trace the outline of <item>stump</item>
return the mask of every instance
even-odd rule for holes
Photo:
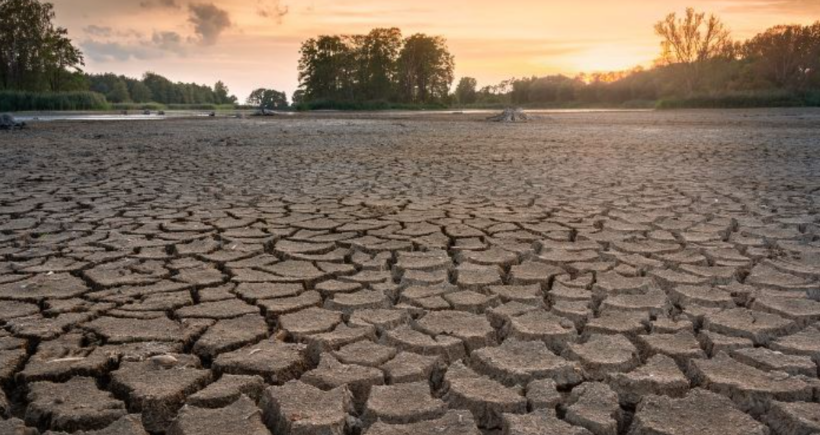
[[[507,108],[500,114],[489,118],[486,120],[493,122],[514,123],[523,122],[527,122],[533,119],[532,117],[528,115],[520,108]]]

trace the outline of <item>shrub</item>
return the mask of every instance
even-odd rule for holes
[[[773,91],[769,92],[750,92],[695,96],[694,97],[665,99],[658,101],[657,108],[662,109],[710,108],[753,108],[776,107],[800,107],[809,105],[810,101],[806,95],[790,92]]]
[[[35,111],[93,110],[104,110],[110,107],[104,95],[94,92],[85,91],[77,92],[39,93],[20,91],[0,91],[0,112]]]

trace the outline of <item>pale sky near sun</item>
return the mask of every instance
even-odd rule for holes
[[[365,33],[375,27],[400,27],[406,36],[418,32],[445,36],[456,59],[456,76],[476,76],[481,87],[511,77],[626,69],[638,65],[650,66],[659,51],[659,42],[653,32],[653,24],[670,12],[682,13],[686,6],[719,14],[741,40],[776,24],[807,24],[820,20],[820,0],[423,0],[51,0],[57,12],[57,24],[68,28],[70,37],[84,50],[88,72],[112,72],[138,77],[148,70],[163,74],[172,80],[212,84],[221,78],[243,102],[252,89],[263,87],[286,91],[290,95],[296,88],[300,41],[321,34]]]

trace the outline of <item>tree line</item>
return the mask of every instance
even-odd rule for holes
[[[174,82],[156,73],[148,72],[140,79],[136,79],[114,74],[96,74],[84,75],[82,79],[86,82],[82,88],[104,95],[109,102],[116,103],[147,103],[151,102],[169,105],[205,105],[210,104],[219,105],[236,104],[238,101],[236,97],[231,95],[227,87],[222,81],[218,81],[213,87],[191,83]]]
[[[299,71],[300,87],[294,98],[294,103],[319,105],[323,104],[354,103],[377,101],[418,104],[443,103],[448,101],[454,76],[454,57],[449,53],[445,38],[418,33],[404,38],[399,28],[377,28],[364,35],[325,35],[309,39],[303,43],[300,50]]]
[[[639,67],[625,71],[579,74],[573,77],[562,75],[508,79],[496,85],[478,88],[475,79],[467,77],[461,79],[455,89],[455,99],[459,104],[576,105],[614,105],[666,102],[672,105],[713,106],[820,105],[820,22],[810,25],[781,25],[770,28],[746,41],[736,41],[721,18],[688,8],[682,16],[672,13],[654,25],[656,35],[660,38],[661,52],[651,69]]]

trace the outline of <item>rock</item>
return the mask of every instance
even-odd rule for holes
[[[622,404],[633,406],[638,404],[643,398],[649,395],[663,395],[678,398],[685,396],[689,389],[689,381],[673,359],[665,355],[659,354],[652,357],[642,366],[628,373],[614,373],[609,376],[609,385],[617,393]]]
[[[475,420],[469,411],[457,410],[449,410],[441,417],[436,419],[407,424],[387,424],[382,422],[378,422],[372,425],[365,433],[365,435],[478,435],[482,435],[476,426]]]
[[[143,423],[148,431],[157,432],[166,430],[176,414],[177,410],[182,406],[188,396],[201,389],[211,381],[211,371],[199,369],[197,358],[185,355],[173,355],[180,361],[172,368],[166,369],[158,366],[149,360],[138,362],[123,362],[118,369],[112,373],[111,388],[119,397],[127,397],[129,408],[142,413]]]
[[[253,401],[243,395],[239,400],[223,408],[217,409],[198,408],[193,406],[187,406],[180,411],[178,416],[167,432],[167,435],[221,435],[225,434],[260,435],[271,435],[263,423],[260,410]]]
[[[813,397],[813,391],[812,386],[783,372],[765,372],[738,362],[724,353],[720,353],[710,360],[691,360],[688,376],[694,384],[701,387],[726,396],[732,399],[740,409],[753,415],[760,415],[765,412],[769,402],[773,400],[790,402],[797,401],[811,401]]]
[[[471,356],[472,367],[476,372],[487,375],[507,386],[525,386],[534,380],[548,378],[553,380],[559,385],[564,387],[578,384],[583,380],[581,368],[577,364],[566,360],[552,353],[542,341],[520,341],[513,339],[509,339],[499,346],[484,348],[474,352]]]
[[[431,396],[429,382],[423,382],[404,383],[388,386],[374,386],[367,402],[362,418],[365,428],[377,421],[389,424],[408,424],[426,420],[430,420],[442,417],[447,410],[447,405],[441,400]]]
[[[549,412],[545,410],[538,410],[527,415],[503,414],[502,431],[502,435],[593,435],[588,430],[582,427],[573,426],[568,423],[557,418]]]
[[[596,382],[590,382],[581,385],[573,389],[568,400],[565,420],[570,423],[588,429],[595,435],[617,435],[619,422],[621,418],[621,411],[619,406],[618,395],[605,384]]]
[[[531,116],[527,115],[521,108],[506,108],[501,114],[487,118],[487,121],[494,122],[510,123],[527,122],[532,119]]]
[[[325,391],[298,381],[291,381],[283,385],[271,387],[264,392],[260,404],[266,426],[276,435],[306,435],[323,434],[334,435],[347,433],[350,415],[353,411],[349,390],[343,386],[329,391]]]
[[[26,123],[21,121],[16,120],[11,114],[3,113],[5,114],[0,114],[0,130],[21,130],[26,127]]]
[[[769,435],[768,428],[737,409],[730,400],[722,396],[700,389],[694,389],[684,398],[679,399],[652,395],[645,397],[638,406],[629,435],[689,435],[693,434],[706,435]]]
[[[482,376],[465,367],[459,363],[453,363],[445,376],[445,388],[446,392],[443,398],[451,409],[466,409],[472,412],[480,428],[493,429],[500,427],[502,414],[506,413],[523,414],[527,413],[527,401],[521,394],[522,388],[509,388],[487,377]]]
[[[94,379],[83,377],[76,377],[63,384],[47,382],[36,382],[30,385],[27,399],[29,403],[25,413],[26,423],[31,426],[46,427],[55,430],[71,432],[80,430],[99,429],[104,428],[127,414],[124,403],[114,398],[112,394],[98,389]]]
[[[266,386],[262,377],[258,376],[232,375],[228,374],[222,376],[219,380],[209,385],[202,390],[188,397],[186,402],[188,405],[195,406],[202,408],[222,408],[234,402],[244,395],[257,402]]]
[[[774,401],[770,404],[770,408],[762,420],[768,424],[774,431],[777,435],[810,435],[820,433],[820,404],[816,403],[807,403],[803,402],[789,403]]]

